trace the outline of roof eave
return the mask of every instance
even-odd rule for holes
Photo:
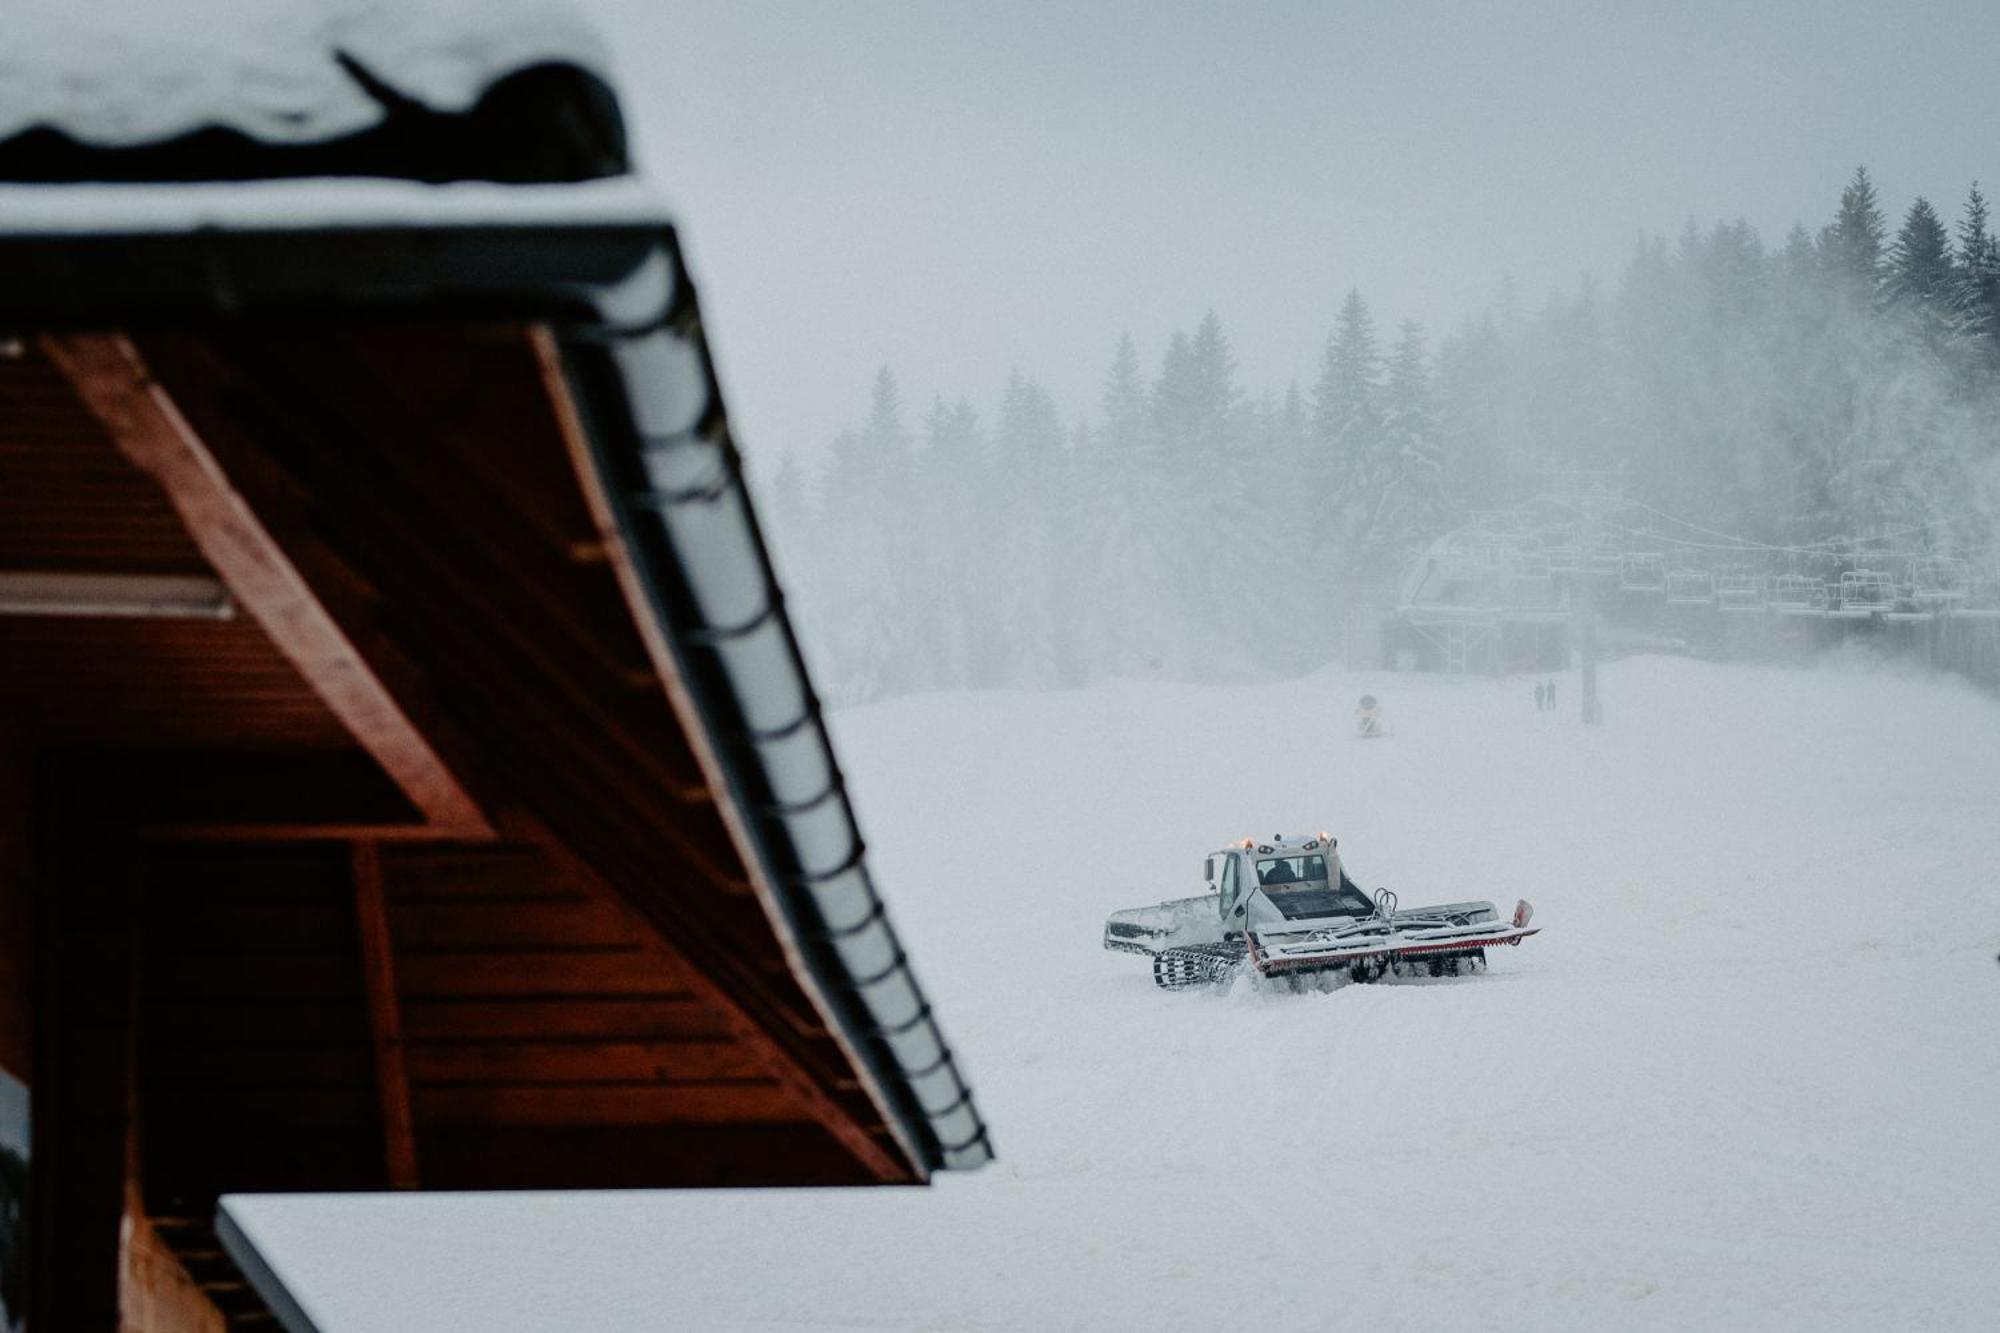
[[[663,219],[583,208],[568,222],[542,186],[486,187],[426,216],[340,212],[337,224],[302,224],[267,213],[270,186],[200,187],[212,207],[219,191],[238,191],[237,219],[184,230],[111,216],[95,231],[83,215],[48,216],[0,234],[0,304],[13,330],[134,326],[226,317],[545,322],[553,331],[598,491],[631,559],[628,601],[710,775],[768,917],[805,987],[917,1171],[979,1167],[993,1156],[986,1127],[872,882],[860,831],[752,508],[675,234]]]

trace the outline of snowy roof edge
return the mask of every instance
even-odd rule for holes
[[[90,183],[0,183],[0,235],[8,238],[163,235],[216,232],[500,226],[551,227],[568,225],[670,227],[675,216],[656,188],[642,177],[630,175],[590,181],[518,184],[466,181],[437,184],[394,179],[342,177],[160,184]]]
[[[570,64],[611,83],[608,45],[567,0],[252,0],[148,0],[144,5],[40,7],[29,22],[17,23],[0,55],[0,140],[38,129],[52,130],[94,147],[138,147],[209,129],[233,131],[264,144],[305,144],[365,131],[385,119],[385,106],[354,73],[357,66],[410,102],[443,114],[463,111],[506,74],[540,64]]]

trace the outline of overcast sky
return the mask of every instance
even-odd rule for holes
[[[1091,409],[1117,335],[1130,329],[1150,372],[1171,333],[1217,310],[1252,391],[1310,383],[1339,298],[1358,285],[1384,327],[1414,317],[1438,334],[1488,306],[1506,273],[1532,306],[1586,270],[1614,280],[1642,231],[1676,233],[1687,219],[1748,218],[1775,244],[1794,221],[1823,225],[1856,164],[1869,165],[1893,222],[1920,192],[1954,224],[1972,178],[2000,196],[2000,3],[1752,3],[1559,0],[1512,4],[1144,3],[783,3],[581,0],[613,36],[641,160],[680,211],[742,442],[753,457],[818,446],[864,411],[875,367],[890,364],[913,408],[963,392],[988,411],[1011,365],[1043,380],[1070,416]]]

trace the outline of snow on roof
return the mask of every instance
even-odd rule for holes
[[[311,143],[365,130],[382,120],[384,109],[340,62],[343,54],[387,86],[435,111],[462,112],[494,81],[528,65],[565,62],[588,70],[610,84],[605,44],[565,0],[110,0],[90,5],[68,0],[26,0],[9,8],[6,41],[0,44],[0,140],[43,125],[97,146],[143,145],[210,127],[228,128],[270,143]]]
[[[629,175],[606,180],[554,184],[426,183],[390,180],[338,178],[180,184],[0,184],[0,236],[135,235],[328,228],[625,225],[656,227],[671,225],[673,217],[652,187]]]

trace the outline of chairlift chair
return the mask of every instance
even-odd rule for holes
[[[1621,563],[1619,577],[1621,590],[1640,592],[1659,592],[1664,590],[1666,574],[1663,554],[1650,552],[1632,552],[1625,555]]]
[[[1755,573],[1744,567],[1738,566],[1725,571],[1716,579],[1715,594],[1720,610],[1735,612],[1756,612],[1764,609],[1764,597],[1760,582]]]
[[[1982,618],[2000,618],[2000,574],[1982,574],[1967,577],[1965,600],[1952,606],[1952,615]]]
[[[1841,610],[1849,612],[1870,613],[1889,611],[1895,604],[1896,591],[1893,579],[1886,572],[1864,569],[1846,571],[1841,576],[1839,590]]]
[[[1930,603],[1953,603],[1965,601],[1969,593],[1970,571],[1966,560],[1947,557],[1932,557],[1913,561],[1912,576],[1913,595],[1918,601]]]
[[[1708,605],[1715,601],[1714,579],[1706,570],[1683,567],[1667,573],[1665,584],[1666,597],[1669,604],[1684,606]]]
[[[1507,563],[1510,575],[1515,579],[1546,580],[1551,575],[1552,564],[1547,553],[1541,550],[1516,548],[1509,552]]]
[[[1827,590],[1823,581],[1813,577],[1793,573],[1774,577],[1770,582],[1768,597],[1770,607],[1782,614],[1815,614],[1826,610]]]

